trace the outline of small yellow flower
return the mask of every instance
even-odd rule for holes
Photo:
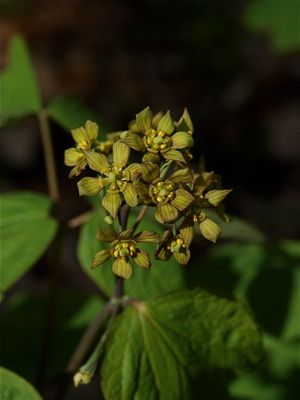
[[[149,193],[153,203],[156,204],[156,210],[155,217],[162,224],[176,221],[179,217],[181,212],[187,208],[192,203],[194,199],[193,195],[186,190],[179,187],[179,183],[188,182],[191,176],[188,169],[183,169],[175,172],[168,178],[165,181],[159,178],[152,182],[149,188]]]
[[[165,159],[179,162],[186,163],[186,159],[180,150],[186,149],[192,146],[194,142],[192,136],[192,130],[185,131],[177,129],[169,111],[163,115],[161,114],[154,116],[149,107],[148,107],[136,115],[136,121],[134,125],[135,132],[128,131],[126,137],[124,136],[121,140],[125,143],[139,151],[147,151],[143,158],[143,162],[150,162],[159,163],[161,156]],[[140,135],[142,135],[142,142]],[[185,113],[188,114],[186,109]],[[182,122],[180,126],[183,126]]]
[[[116,142],[113,146],[113,162],[109,162],[105,155],[94,152],[86,153],[86,159],[88,164],[91,169],[101,174],[100,176],[95,178],[89,177],[82,178],[78,183],[79,193],[81,195],[94,195],[100,192],[104,187],[109,186],[102,202],[103,207],[109,212],[111,216],[115,219],[124,197],[125,202],[131,207],[137,206],[138,202],[138,194],[133,183],[141,174],[141,167],[138,163],[133,163],[126,167],[130,153],[130,149],[125,143]]]
[[[190,247],[192,237],[188,237],[185,232],[181,230],[179,234],[175,235],[169,230],[164,232],[161,240],[158,245],[155,254],[156,258],[164,261],[169,260],[172,254],[178,262],[183,265],[187,264],[190,258],[190,254],[189,245]]]
[[[88,120],[84,127],[77,128],[71,131],[72,136],[76,144],[76,147],[70,148],[65,151],[65,165],[74,167],[70,173],[70,177],[79,175],[85,168],[87,166],[87,162],[85,153],[91,151],[93,146],[96,142],[98,135],[99,130],[98,125],[94,122]]]
[[[147,251],[139,248],[139,243],[146,243],[157,242],[159,239],[159,235],[153,232],[145,231],[134,235],[131,229],[124,231],[117,235],[115,231],[111,229],[112,230],[102,230],[98,232],[97,237],[99,241],[111,243],[111,248],[100,251],[95,256],[93,263],[93,268],[100,266],[108,260],[108,259],[113,258],[112,271],[117,275],[127,279],[131,277],[132,273],[132,268],[131,261],[134,261],[137,265],[147,269],[151,269],[151,262]]]

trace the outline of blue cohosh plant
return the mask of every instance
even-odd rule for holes
[[[112,259],[112,272],[119,277],[119,285],[124,279],[129,279],[134,272],[133,265],[150,270],[151,264],[148,252],[139,246],[144,243],[156,243],[153,253],[158,260],[169,260],[172,256],[182,265],[188,264],[191,254],[190,249],[196,230],[208,241],[215,243],[221,233],[221,229],[207,214],[207,210],[212,210],[228,222],[222,202],[232,189],[222,189],[220,179],[214,172],[193,171],[191,148],[194,144],[193,133],[193,123],[186,108],[178,122],[174,121],[170,112],[153,115],[149,106],[136,115],[136,119],[130,122],[127,130],[108,135],[108,139],[101,140],[97,123],[87,121],[85,126],[73,130],[72,135],[75,141],[75,146],[65,151],[65,165],[73,167],[69,177],[77,176],[85,171],[87,175],[78,181],[79,195],[92,196],[97,195],[106,213],[107,228],[99,230],[95,235],[99,241],[109,243],[109,247],[102,250],[94,255],[92,268],[104,268],[107,261]],[[74,376],[75,385],[89,382],[94,373],[98,358],[102,350],[102,345],[95,350],[88,362]],[[149,231],[138,231],[139,224],[147,210],[154,209],[154,218],[164,227],[162,235]],[[127,226],[128,216],[137,207],[142,207],[139,215],[132,226]]]

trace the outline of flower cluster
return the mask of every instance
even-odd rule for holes
[[[120,221],[119,234],[113,229],[98,231],[97,238],[102,242],[110,243],[110,247],[97,253],[93,263],[93,267],[99,266],[109,259],[113,258],[112,269],[116,275],[128,278],[132,275],[132,262],[142,267],[150,269],[151,265],[148,253],[139,247],[140,243],[155,242],[157,246],[154,254],[157,259],[166,260],[173,256],[181,265],[186,265],[190,258],[190,246],[197,231],[206,239],[215,243],[222,230],[211,217],[210,209],[226,220],[222,202],[232,189],[222,189],[220,177],[213,173],[202,170],[196,174],[192,167],[192,155],[190,150],[194,143],[193,134],[194,128],[189,114],[186,108],[178,121],[174,121],[170,112],[153,114],[149,106],[136,115],[135,120],[130,122],[127,130],[110,134],[102,141],[98,141],[99,131],[96,123],[87,120],[85,126],[72,130],[75,147],[65,150],[65,164],[73,167],[69,176],[78,176],[88,167],[97,174],[84,177],[78,182],[79,194],[90,196],[99,195],[107,215],[106,222]],[[134,234],[139,221],[132,227],[128,229],[121,222],[121,214],[137,206],[153,207],[156,220],[165,227],[161,237],[156,233],[146,231]]]

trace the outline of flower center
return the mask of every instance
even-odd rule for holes
[[[161,131],[157,131],[153,129],[146,131],[144,139],[145,144],[148,151],[158,153],[156,152],[163,151],[169,148],[171,144],[171,140],[165,132]]]
[[[83,150],[89,150],[90,146],[88,142],[85,140],[81,140],[83,141],[79,142],[78,147],[79,148]]]
[[[205,213],[202,210],[201,212],[197,214],[193,214],[193,221],[196,223],[200,223],[204,221],[206,217]]]
[[[186,248],[185,243],[184,245],[183,239],[178,238],[178,239],[173,240],[167,247],[172,253],[176,252],[177,253],[181,251],[181,250]]]
[[[167,181],[163,182],[164,181],[160,181],[153,185],[152,191],[154,199],[157,203],[166,203],[172,200],[175,196],[174,187],[173,183]]]
[[[137,252],[136,248],[132,242],[128,242],[120,241],[113,247],[113,256],[116,258],[121,258],[125,259],[129,257],[133,257],[136,253]]]

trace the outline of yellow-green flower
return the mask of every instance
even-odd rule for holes
[[[200,232],[206,239],[215,243],[222,231],[220,227],[211,219],[207,216],[206,209],[213,209],[215,212],[226,220],[226,216],[224,213],[221,203],[232,190],[233,189],[220,189],[220,178],[212,172],[203,172],[195,177],[192,185],[191,192],[195,199],[189,208],[186,212],[186,218],[181,227],[183,229],[189,230],[194,236],[194,228],[195,224],[199,225]]]
[[[186,163],[186,160],[181,151],[190,147],[193,145],[192,130],[185,131],[181,130],[177,130],[169,111],[163,115],[159,115],[154,118],[152,112],[149,107],[148,107],[136,115],[136,122],[134,126],[136,133],[127,130],[126,135],[121,136],[121,140],[137,150],[142,151],[146,151],[146,153],[143,157],[143,162],[150,162],[159,163],[161,156],[166,159]],[[138,133],[142,133],[142,141]]]
[[[95,255],[93,263],[93,269],[105,263],[109,259],[113,259],[112,269],[113,273],[126,279],[130,278],[132,274],[132,260],[137,265],[147,269],[151,269],[151,262],[147,251],[138,247],[140,243],[146,243],[157,242],[159,239],[159,235],[153,232],[146,231],[133,235],[132,228],[122,232],[118,235],[113,229],[109,230],[104,230],[98,231],[97,238],[99,241],[111,243],[111,248],[102,250]]]
[[[155,218],[162,224],[176,221],[179,217],[181,212],[185,210],[193,201],[194,199],[193,195],[186,190],[182,189],[179,185],[190,180],[191,176],[190,171],[186,168],[174,172],[170,177],[165,180],[159,178],[152,182],[149,188],[149,193],[153,203],[156,204]]]
[[[165,231],[159,243],[155,252],[156,258],[164,261],[169,260],[172,254],[178,262],[183,265],[187,264],[190,258],[190,252],[189,247],[194,236],[187,231],[183,229],[179,234],[175,235],[169,230]]]
[[[91,177],[82,178],[78,183],[79,193],[81,195],[94,195],[100,192],[105,187],[109,185],[102,201],[102,205],[109,213],[115,219],[124,197],[125,202],[131,207],[137,206],[138,202],[138,194],[133,184],[133,182],[141,175],[141,167],[138,163],[133,163],[126,167],[130,154],[130,149],[125,143],[116,142],[113,146],[113,162],[109,162],[105,155],[94,152],[88,152],[85,154],[89,167],[93,170],[100,173],[101,175],[95,178]]]
[[[72,136],[76,144],[76,147],[70,148],[65,151],[65,158],[64,156],[65,165],[74,167],[70,173],[70,177],[79,175],[85,168],[87,165],[86,154],[91,151],[93,146],[96,142],[98,136],[99,130],[98,125],[94,122],[88,120],[84,127],[77,128],[71,131]]]

